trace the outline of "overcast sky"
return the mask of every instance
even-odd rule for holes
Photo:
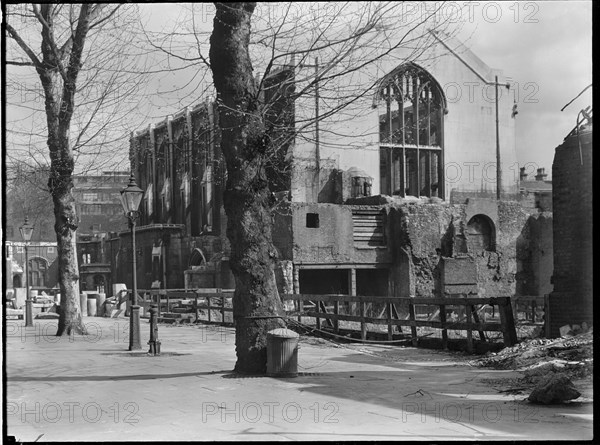
[[[578,112],[592,103],[592,89],[588,90],[561,113],[562,108],[592,82],[592,3],[580,1],[544,1],[540,2],[483,2],[471,10],[474,21],[469,16],[462,36],[474,35],[466,43],[484,61],[493,68],[501,69],[519,85],[516,144],[518,160],[521,165],[532,162],[550,172],[556,146],[560,145],[568,132],[574,128]]]
[[[459,38],[491,68],[501,69],[516,85],[518,108],[516,141],[518,162],[532,172],[534,167],[544,167],[550,175],[554,150],[575,125],[577,114],[581,109],[591,105],[592,93],[590,89],[564,111],[559,110],[592,83],[592,1],[533,1],[470,2],[445,2],[440,13],[440,19],[451,17],[464,23]],[[165,9],[164,5],[156,4],[142,7],[142,12],[151,16],[150,22],[156,26],[166,25],[169,17],[176,18],[181,12],[174,8]],[[434,6],[430,4],[408,2],[404,11],[406,15],[416,17]],[[202,16],[204,25],[210,29],[214,8],[210,5],[204,5]]]
[[[518,163],[532,171],[538,167],[545,167],[550,174],[555,149],[574,126],[578,112],[592,103],[591,88],[564,111],[559,110],[592,83],[592,1],[492,2],[445,2],[440,18],[451,16],[462,21],[463,27],[459,37],[481,59],[492,68],[500,69],[516,84],[518,108],[516,141]],[[148,86],[149,100],[154,105],[147,110],[142,128],[182,109],[184,105],[196,104],[202,100],[202,91],[182,92],[183,101],[176,105],[160,106],[161,96],[156,90],[177,88],[176,84],[185,85],[194,74],[193,70],[188,72],[168,73]],[[176,4],[140,4],[140,13],[150,29],[159,30],[164,27],[171,29],[178,19],[190,17],[185,9]],[[195,7],[201,11],[200,26],[209,33],[211,29],[214,5],[202,4]],[[404,16],[426,13],[431,4],[408,2],[404,10]],[[122,165],[126,168],[126,154],[124,150]],[[13,117],[24,111],[12,111]],[[128,146],[128,141],[123,141],[123,147]]]

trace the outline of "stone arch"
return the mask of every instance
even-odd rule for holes
[[[189,259],[188,265],[190,268],[194,266],[198,266],[206,264],[206,259],[201,249],[197,248],[195,248],[192,252]]]
[[[468,251],[471,253],[475,253],[483,251],[496,251],[496,231],[494,223],[491,218],[483,214],[476,214],[468,221],[466,229]]]

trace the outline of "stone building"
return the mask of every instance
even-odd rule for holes
[[[112,284],[115,283],[110,262],[107,242],[111,233],[116,233],[127,229],[127,220],[124,215],[120,199],[120,190],[127,185],[130,175],[128,171],[104,171],[97,175],[78,175],[73,177],[74,186],[73,195],[76,202],[76,210],[79,217],[79,223],[77,233],[77,250],[80,279],[80,290],[85,291],[97,291],[111,293]]]
[[[291,103],[277,102],[297,137],[281,153],[283,178],[274,185],[273,235],[281,266],[277,270],[281,291],[308,293],[340,293],[358,295],[428,296],[453,294],[495,296],[547,292],[550,274],[545,263],[535,259],[537,238],[547,233],[536,225],[542,213],[538,207],[523,205],[516,159],[513,87],[499,70],[492,69],[455,39],[432,34],[435,42],[419,60],[405,60],[400,50],[362,76],[379,79],[369,91],[357,93],[357,99],[342,115],[315,106],[315,97],[302,97]],[[226,221],[221,203],[223,168],[220,159],[216,106],[204,102],[132,135],[130,159],[140,186],[145,190],[142,219],[138,231],[138,287],[234,287],[234,281],[228,266],[228,242],[225,235]],[[111,240],[118,279],[130,283],[130,238],[124,233]],[[305,68],[292,63],[274,74],[273,84],[297,86]],[[318,123],[305,125],[321,111]]]

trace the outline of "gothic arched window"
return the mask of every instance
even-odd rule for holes
[[[377,99],[385,104],[385,112],[379,115],[380,133],[380,174],[382,194],[406,196],[435,196],[443,198],[443,117],[445,113],[446,103],[442,90],[437,82],[427,71],[412,63],[407,63],[398,68],[384,78],[380,84]]]

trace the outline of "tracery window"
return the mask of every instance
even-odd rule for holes
[[[381,193],[389,195],[412,196],[444,197],[443,186],[443,118],[445,111],[445,99],[439,85],[429,73],[411,62],[398,68],[383,79],[378,94],[379,101],[385,104],[384,113],[380,114],[380,169]]]

